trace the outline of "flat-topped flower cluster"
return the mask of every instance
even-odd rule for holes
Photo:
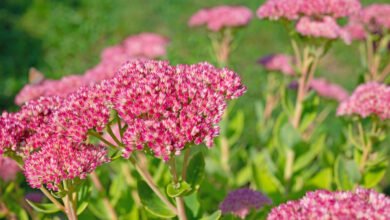
[[[108,161],[106,147],[91,145],[88,138],[91,131],[102,135],[112,121],[112,111],[117,111],[119,118],[127,127],[123,131],[123,147],[123,156],[127,158],[135,150],[150,149],[156,157],[166,160],[178,153],[188,144],[199,144],[203,142],[210,148],[219,131],[218,124],[226,107],[226,101],[241,96],[246,90],[237,74],[229,69],[218,69],[207,63],[171,66],[167,61],[138,60],[124,64],[113,78],[94,84],[82,87],[65,97],[44,97],[28,102],[16,113],[4,113],[0,119],[0,152],[14,152],[24,160],[24,168],[27,179],[31,186],[37,188],[45,184],[49,189],[57,190],[56,185],[66,179],[83,178],[98,166]]]
[[[335,39],[339,38],[344,40],[344,41],[349,44],[350,38],[346,31],[341,27],[338,24],[336,20],[339,18],[350,16],[359,12],[361,6],[360,1],[356,0],[277,0],[267,0],[265,4],[260,7],[257,11],[258,18],[276,20],[282,19],[292,21],[297,21],[296,27],[296,31],[303,36],[312,37],[319,37],[327,39]]]
[[[353,191],[345,191],[332,192],[324,190],[319,190],[312,192],[308,192],[304,197],[299,200],[294,201],[290,201],[277,207],[273,208],[267,218],[269,220],[279,220],[298,219],[302,220],[317,219],[329,220],[334,219],[358,219],[377,220],[384,219],[382,220],[390,219],[390,198],[373,190],[370,190],[359,188]]]

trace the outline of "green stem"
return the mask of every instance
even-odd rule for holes
[[[139,166],[138,165],[136,160],[132,155],[129,159],[130,161],[136,169],[137,171],[140,175],[145,181],[156,195],[160,198],[160,200],[166,204],[173,212],[177,214],[178,212],[178,211],[175,206],[172,205],[169,201],[160,191],[157,186],[154,182],[153,179],[150,174],[147,170],[142,168]]]
[[[77,220],[78,218],[76,211],[76,202],[73,198],[73,191],[71,190],[69,190],[69,188],[68,184],[66,180],[63,181],[64,189],[65,189],[67,193],[63,199],[65,206],[65,213],[67,216],[69,220]]]
[[[91,179],[96,189],[102,197],[104,205],[107,210],[108,213],[111,220],[117,220],[118,218],[114,208],[113,207],[111,203],[107,197],[105,190],[96,172],[92,172],[90,175],[90,179]]]
[[[121,146],[123,145],[118,139],[112,130],[111,126],[109,124],[107,127],[107,131],[108,133],[115,142],[117,145],[117,146]]]
[[[65,207],[59,202],[55,199],[47,189],[42,186],[40,189],[45,196],[54,204],[62,211],[65,212]]]
[[[88,134],[97,138],[107,145],[115,149],[116,149],[120,148],[114,144],[110,142],[104,138],[97,132],[92,130],[91,129],[88,133]]]
[[[182,197],[180,196],[178,196],[175,198],[177,207],[178,215],[179,220],[187,220],[186,214],[185,211],[184,201]],[[172,157],[169,162],[169,168],[173,178],[174,186],[177,186],[179,180],[178,180],[175,157]]]

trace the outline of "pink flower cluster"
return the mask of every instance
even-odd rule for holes
[[[259,18],[266,18],[270,19],[275,20],[282,18],[290,20],[294,20],[298,19],[302,16],[316,17],[329,16],[336,18],[345,17],[358,12],[361,7],[359,0],[267,0],[265,4],[264,4],[257,10],[257,14]]]
[[[96,167],[108,161],[106,154],[106,149],[105,147],[86,144],[76,144],[66,141],[62,141],[60,142],[50,143],[48,144],[37,152],[33,154],[25,160],[24,169],[25,175],[31,187],[36,188],[40,188],[44,183],[50,190],[58,190],[58,185],[64,180],[79,178],[82,179],[86,178],[86,175],[94,171]]]
[[[274,55],[269,55],[261,58],[258,62],[260,64],[268,71],[278,71],[286,75],[292,76],[295,75],[295,72],[292,65],[293,65],[293,59],[291,56],[283,54],[272,54]]]
[[[346,31],[338,25],[336,19],[358,13],[361,7],[359,0],[267,0],[265,4],[260,7],[257,11],[258,17],[262,19],[267,18],[273,20],[283,19],[292,20],[297,20],[296,31],[303,36],[324,38],[329,39],[335,39],[342,38],[346,43],[350,43],[350,39]]]
[[[208,29],[212,31],[217,32],[224,28],[237,27],[243,26],[247,25],[252,18],[252,12],[247,8],[243,6],[230,6],[222,5],[224,6],[219,6],[212,8],[206,9],[202,9],[194,14],[189,20],[188,25],[192,27],[195,26],[207,25]]]
[[[330,99],[336,100],[340,102],[347,99],[349,95],[347,91],[339,85],[331,83],[324,79],[320,78],[316,79],[312,79],[309,85],[311,89],[312,89],[320,96]]]
[[[372,82],[358,86],[357,88],[350,97],[342,102],[339,106],[337,111],[337,115],[344,116],[357,115],[364,118],[373,115],[377,116],[383,120],[390,119],[390,87],[386,85]]]
[[[296,31],[303,36],[318,38],[335,39],[342,39],[345,43],[349,44],[351,40],[350,41],[350,37],[345,30],[338,25],[335,19],[329,16],[325,16],[321,19],[317,19],[310,17],[301,17],[296,26]]]
[[[354,191],[346,191],[332,192],[324,190],[319,190],[312,192],[308,192],[302,199],[295,201],[290,201],[277,207],[273,208],[267,218],[269,220],[287,220],[292,219],[307,220],[311,219],[334,220],[355,219],[378,220],[386,220],[390,219],[390,198],[373,190],[370,190],[359,188]]]
[[[66,179],[83,178],[98,166],[107,161],[105,148],[88,144],[88,136],[92,130],[101,134],[109,124],[111,111],[116,110],[121,120],[128,125],[123,140],[125,145],[124,152],[124,157],[128,157],[133,150],[148,148],[157,156],[166,160],[174,154],[179,154],[186,144],[205,142],[208,146],[212,145],[213,138],[218,135],[219,129],[217,125],[221,119],[227,100],[239,97],[245,92],[245,88],[242,84],[237,74],[227,69],[218,69],[207,63],[172,66],[167,62],[140,60],[127,63],[120,68],[115,77],[88,86],[84,86],[64,97],[50,96],[27,102],[18,113],[3,113],[0,119],[0,153],[7,151],[13,151],[23,159],[26,178],[32,187],[39,187],[44,185],[53,190],[57,190],[57,184]]]
[[[113,80],[113,87],[118,89],[117,94],[113,97],[114,109],[118,111],[119,116],[125,121],[128,127],[124,135],[124,141],[126,145],[125,158],[134,150],[140,150],[146,147],[150,148],[156,156],[167,160],[173,154],[179,154],[186,144],[204,142],[211,148],[213,140],[219,133],[218,123],[226,106],[226,99],[237,98],[245,92],[245,88],[242,84],[237,74],[227,69],[218,69],[207,63],[203,63],[192,65],[186,65],[170,66],[168,62],[150,61],[136,61],[124,65]]]
[[[248,188],[244,188],[229,192],[229,193],[220,205],[219,207],[223,214],[228,214],[230,213],[242,219],[246,217],[252,209],[258,210],[264,206],[272,204],[271,200],[260,192],[252,190]]]
[[[0,182],[1,180],[6,182],[11,181],[15,179],[17,174],[20,170],[20,169],[16,162],[9,158],[0,155]]]
[[[357,40],[362,40],[366,38],[367,33],[371,33],[380,34],[388,32],[390,29],[390,4],[372,4],[362,9],[360,13],[355,15],[351,17],[348,24],[345,29],[350,34],[352,39]]]
[[[150,58],[152,59],[164,56],[166,55],[166,47],[169,42],[168,39],[157,34],[151,33],[142,33],[140,34],[131,36],[125,39],[123,43],[107,48],[102,53],[100,63],[94,67],[86,71],[84,75],[74,75],[66,76],[59,80],[44,80],[37,84],[29,84],[24,87],[15,98],[15,103],[21,105],[27,101],[35,99],[42,96],[51,96],[55,95],[64,97],[78,89],[78,88],[110,78],[114,76],[116,70],[124,63],[129,60],[139,59],[141,58],[145,59]]]

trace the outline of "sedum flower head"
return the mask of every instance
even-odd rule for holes
[[[106,154],[106,148],[87,144],[78,144],[67,141],[61,140],[60,141],[48,143],[38,151],[29,156],[25,161],[24,168],[25,175],[30,186],[34,188],[39,188],[45,184],[50,190],[58,190],[57,185],[61,183],[61,181],[77,178],[84,179],[86,175],[94,171],[96,167],[108,161]]]
[[[171,154],[179,154],[186,144],[192,143],[199,144],[204,141],[211,148],[213,139],[220,132],[217,124],[221,119],[224,110],[226,106],[226,100],[239,97],[245,92],[245,88],[242,84],[237,74],[227,69],[218,69],[207,63],[172,66],[167,62],[151,61],[137,61],[128,63],[122,67],[112,81],[112,87],[117,89],[113,98],[114,107],[118,112],[120,117],[127,123],[128,127],[124,135],[124,141],[126,145],[125,156],[128,156],[131,151],[147,147],[153,151],[156,156],[168,160]]]
[[[20,170],[20,169],[16,162],[13,160],[4,156],[0,155],[0,182],[1,180],[6,182],[11,181],[15,179],[17,174]]]
[[[355,115],[359,116],[363,118],[373,115],[377,116],[383,120],[390,119],[390,87],[386,85],[372,82],[358,86],[351,96],[340,104],[336,113],[340,116],[346,116]]]
[[[324,190],[319,190],[312,192],[308,192],[304,197],[299,200],[294,201],[290,201],[277,207],[273,208],[267,218],[269,220],[285,220],[294,219],[307,220],[311,219],[332,220],[357,219],[376,220],[385,220],[390,219],[390,198],[373,190],[359,188],[353,191],[346,191],[332,192]]]
[[[329,16],[335,18],[345,17],[358,12],[361,7],[359,0],[267,0],[257,11],[258,17],[262,19],[266,18],[267,19],[275,20],[283,18],[283,19],[294,20],[298,19],[302,16],[316,17]]]
[[[348,98],[348,93],[345,89],[340,86],[336,84],[331,83],[322,78],[318,78],[316,79],[312,79],[309,85],[311,89],[313,89],[318,95],[326,98],[335,100],[340,102]]]
[[[244,188],[236,190],[229,192],[229,193],[220,205],[220,209],[224,215],[230,213],[242,219],[246,217],[252,209],[258,210],[259,209],[266,205],[272,204],[271,200],[260,192],[247,188]]]
[[[247,8],[243,6],[231,6],[223,5],[212,8],[206,9],[202,9],[194,14],[189,20],[188,25],[192,27],[195,26],[207,25],[208,29],[212,31],[217,32],[224,28],[234,27],[238,27],[247,25],[252,18],[252,12]]]
[[[283,54],[272,54],[274,55],[269,55],[261,58],[258,62],[260,64],[268,71],[278,71],[286,75],[292,76],[295,75],[295,72],[292,65],[293,65],[293,59],[291,56]]]

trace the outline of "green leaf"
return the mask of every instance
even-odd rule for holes
[[[205,162],[203,154],[200,150],[193,156],[191,158],[188,164],[186,178],[186,182],[191,185],[192,191],[198,190],[199,186],[203,179],[205,174]]]
[[[331,188],[332,180],[332,169],[330,168],[326,168],[324,169],[323,169],[319,172],[312,178],[308,181],[307,185],[312,186],[313,186],[316,188],[326,189],[330,189]]]
[[[296,129],[289,123],[287,121],[281,128],[280,137],[280,143],[281,143],[285,146],[291,148],[301,140],[300,135]]]
[[[48,214],[55,213],[59,211],[61,210],[54,204],[50,203],[35,203],[27,199],[26,200],[26,201],[35,211]]]
[[[183,198],[186,205],[192,213],[194,218],[196,218],[198,216],[200,208],[200,204],[196,193],[194,193],[192,194]]]
[[[220,210],[219,210],[215,212],[209,216],[202,217],[201,220],[218,220],[220,219],[222,214]]]
[[[161,201],[160,199],[153,191],[148,185],[145,181],[139,180],[137,183],[138,193],[142,204],[146,210],[155,216],[162,218],[172,218],[176,216],[174,212],[170,209],[168,208],[166,204]]]
[[[320,137],[310,146],[310,150],[298,157],[293,166],[293,171],[294,173],[304,168],[308,165],[321,153],[324,146],[325,140],[325,135],[324,135]]]
[[[89,203],[86,201],[84,201],[78,206],[77,211],[77,215],[79,215],[87,208]]]
[[[229,130],[233,130],[235,132],[228,138],[229,146],[231,146],[237,142],[242,134],[244,126],[244,115],[243,111],[237,111],[237,112],[234,117],[229,123]]]
[[[386,161],[384,161],[378,165],[377,166],[368,168],[369,169],[365,171],[363,178],[364,186],[368,188],[371,188],[376,186],[383,178],[386,172],[388,166],[388,162]]]
[[[350,160],[342,157],[343,156],[339,156],[336,160],[335,166],[334,169],[335,177],[335,181],[339,189],[348,190],[353,188],[353,186],[361,180],[361,177],[358,166],[354,160]]]
[[[167,195],[173,198],[176,197],[183,195],[185,193],[190,191],[191,189],[191,185],[184,181],[180,181],[177,183],[171,183],[167,185],[166,189]]]

